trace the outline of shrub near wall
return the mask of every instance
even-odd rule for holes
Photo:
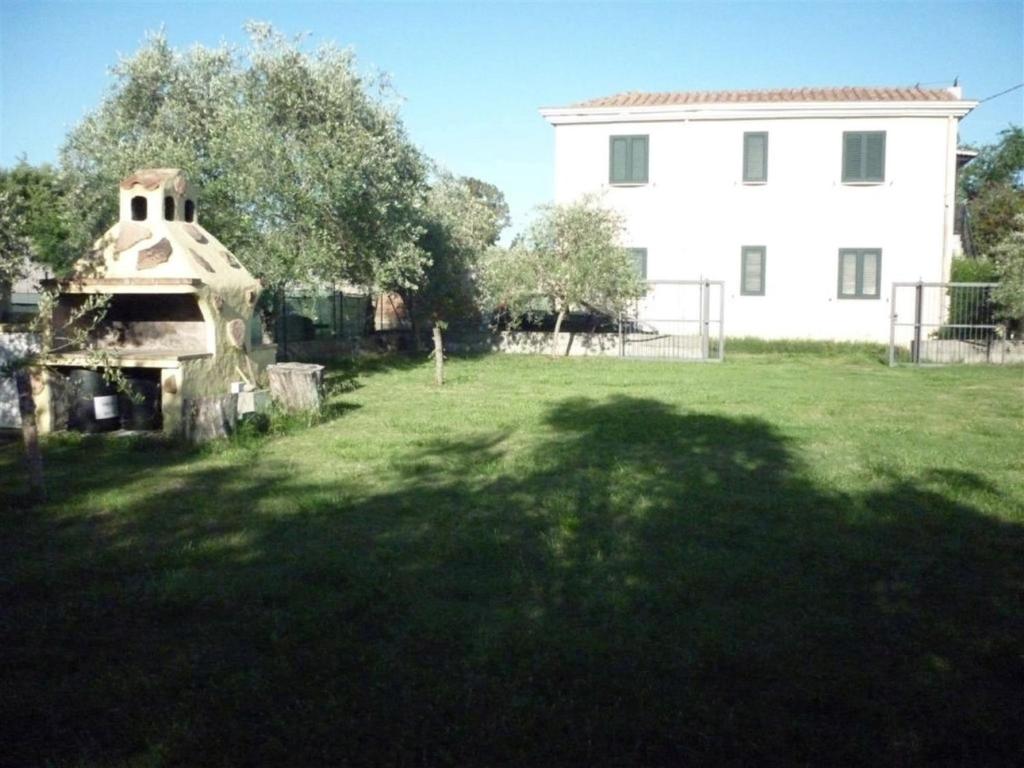
[[[950,287],[948,291],[950,300],[948,321],[949,325],[990,325],[995,323],[994,308],[989,291],[984,291],[984,296],[979,296],[981,289],[968,287],[964,288]],[[976,283],[997,282],[998,276],[995,265],[984,259],[954,259],[951,266],[951,281],[955,283]],[[993,338],[995,334],[990,330],[969,331],[969,329],[942,327],[936,336],[941,339],[964,339],[967,332],[972,340],[980,340]]]

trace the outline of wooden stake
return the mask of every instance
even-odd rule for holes
[[[30,492],[33,501],[43,502],[46,498],[42,458],[39,443],[35,404],[32,396],[30,376],[25,367],[16,369],[14,376],[18,395],[18,399]]]

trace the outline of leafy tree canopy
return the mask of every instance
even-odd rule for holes
[[[417,317],[445,323],[457,317],[467,317],[477,314],[477,293],[476,276],[479,260],[488,247],[493,245],[508,222],[508,207],[501,192],[491,184],[467,177],[458,177],[439,171],[430,188],[421,218],[423,234],[418,244],[429,257],[422,282],[415,291],[404,291],[405,300]]]
[[[0,192],[7,194],[5,207],[10,206],[19,223],[20,235],[29,242],[31,260],[60,272],[75,258],[68,246],[68,232],[63,209],[64,188],[56,170],[48,165],[32,166],[22,157],[15,166],[9,169],[0,169]]]
[[[644,295],[646,286],[620,243],[623,235],[623,220],[617,213],[602,206],[596,197],[586,196],[576,203],[541,207],[538,216],[519,241],[507,250],[492,249],[484,269],[485,296],[490,307],[507,309],[514,317],[531,312],[540,300],[558,315],[555,328],[557,333],[566,314],[572,307],[588,307],[615,315],[624,312],[630,302]]]
[[[1020,126],[1011,126],[1000,133],[1000,140],[996,143],[981,148],[978,155],[963,170],[960,177],[961,193],[968,199],[976,198],[987,185],[1006,185],[1018,188],[1024,187],[1024,129]]]
[[[1000,142],[981,148],[978,156],[962,170],[959,181],[961,197],[966,204],[967,222],[965,233],[965,245],[970,255],[976,258],[990,258],[994,248],[1014,229],[1014,217],[1024,213],[1024,127],[1012,126],[1000,133]]]
[[[256,273],[272,284],[317,277],[365,285],[412,286],[418,281],[427,257],[418,245],[420,210],[424,204],[426,163],[407,138],[393,105],[393,96],[384,77],[364,78],[356,72],[353,53],[330,44],[308,53],[299,39],[288,39],[263,22],[247,24],[249,42],[244,48],[195,46],[184,52],[172,49],[162,34],[154,35],[136,52],[113,67],[115,82],[101,105],[68,135],[60,157],[68,181],[69,227],[75,247],[81,250],[116,218],[116,182],[142,167],[181,167],[201,188],[198,217]]]
[[[25,226],[23,215],[13,203],[10,194],[6,191],[0,191],[0,289],[6,283],[12,282],[22,276],[31,253],[31,244],[24,234]]]
[[[1024,213],[1015,216],[1012,228],[992,250],[991,258],[999,274],[1000,285],[993,293],[993,298],[999,306],[1002,314],[1008,321],[1012,331],[1019,333],[1024,327]]]

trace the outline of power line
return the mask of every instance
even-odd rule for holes
[[[1014,91],[1023,87],[1024,87],[1024,82],[1023,82],[1005,90],[982,99],[978,103],[983,103]]]

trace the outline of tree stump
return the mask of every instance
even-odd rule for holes
[[[322,405],[323,394],[324,366],[315,364],[290,362],[271,365],[267,368],[272,399],[288,411],[319,411]]]
[[[187,399],[184,404],[184,433],[187,440],[196,444],[228,436],[234,431],[237,421],[237,394]]]

